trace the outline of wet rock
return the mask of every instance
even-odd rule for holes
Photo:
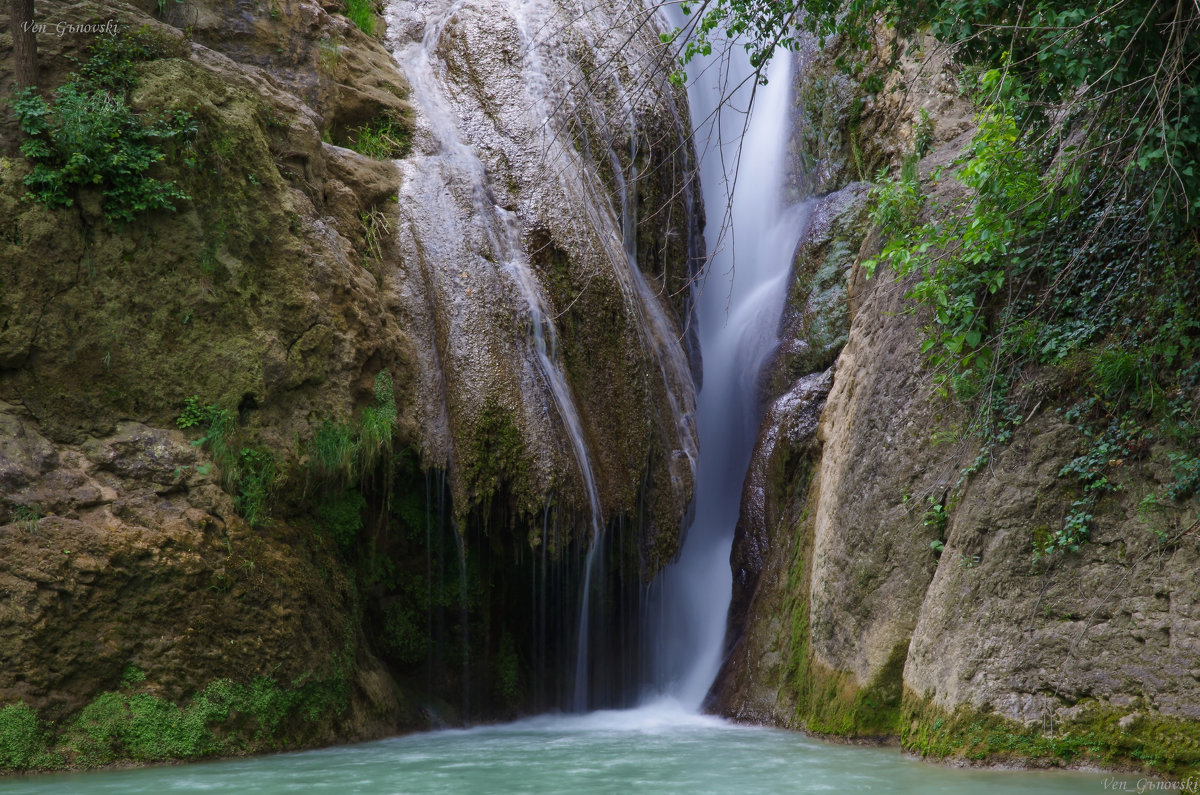
[[[830,367],[845,343],[849,330],[849,303],[847,295],[849,277],[865,232],[868,206],[868,186],[863,183],[854,183],[842,189],[814,200],[814,205],[807,228],[796,249],[788,298],[781,321],[780,346],[771,372],[773,378],[787,385],[806,374],[820,371]]]
[[[551,494],[583,519],[591,513],[587,468],[596,484],[602,523],[633,515],[644,505],[647,572],[673,556],[692,489],[694,388],[681,342],[684,308],[665,297],[691,277],[688,249],[677,242],[695,239],[699,228],[680,204],[693,188],[682,98],[659,69],[647,69],[655,43],[649,28],[617,35],[628,24],[603,5],[579,16],[553,3],[518,4],[497,0],[477,0],[459,5],[398,3],[388,9],[394,47],[413,84],[414,154],[402,163],[400,301],[423,356],[420,408],[424,442],[434,460],[453,461],[452,484],[457,508],[488,510],[495,483],[509,483],[513,515],[533,515]],[[482,454],[497,428],[520,444],[519,460],[503,472]],[[416,29],[428,30],[429,48],[412,42]],[[645,219],[627,210],[629,201],[644,202]],[[649,168],[674,158],[679,168]],[[578,450],[585,445],[589,462],[582,467]],[[584,522],[567,533],[590,532]],[[554,540],[560,549],[572,535]]]

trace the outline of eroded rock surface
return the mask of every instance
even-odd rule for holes
[[[687,356],[688,284],[703,247],[683,95],[666,81],[657,37],[615,5],[579,10],[551,3],[393,4],[368,36],[332,3],[88,2],[38,4],[39,22],[114,23],[151,44],[127,99],[135,114],[186,111],[197,130],[153,172],[190,195],[172,212],[145,213],[129,226],[105,222],[101,190],[83,189],[67,209],[51,209],[23,197],[30,163],[18,154],[16,125],[0,121],[0,610],[0,707],[20,703],[38,713],[53,741],[99,693],[144,694],[180,710],[211,683],[274,683],[291,716],[260,744],[191,746],[193,756],[359,739],[443,720],[516,713],[533,703],[527,599],[532,546],[548,543],[540,576],[610,523],[637,522],[627,565],[646,579],[675,552],[692,489],[694,388]],[[39,63],[46,94],[93,54],[94,38],[42,36]],[[473,589],[492,589],[471,605],[470,649],[448,650],[458,639],[467,561]],[[366,450],[362,422],[368,407],[391,435]],[[564,579],[554,596],[571,615],[579,586]],[[247,509],[251,486],[268,497],[267,515]],[[386,138],[383,151],[364,144],[369,133]],[[10,90],[11,70],[0,68],[0,92]],[[553,507],[556,536],[540,530]],[[235,729],[254,730],[253,720],[235,715]],[[126,754],[115,745],[91,764]],[[0,57],[10,58],[11,38],[0,38]],[[489,528],[519,531],[499,541]],[[84,764],[74,750],[57,761]]]
[[[451,5],[397,3],[389,12],[392,46],[413,83],[416,125],[414,154],[402,163],[400,246],[403,252],[401,306],[417,337],[424,361],[420,407],[426,442],[434,458],[452,462],[454,493],[460,510],[493,499],[491,481],[508,482],[517,511],[533,514],[551,493],[565,499],[582,520],[594,512],[602,525],[644,509],[646,572],[653,572],[677,550],[679,528],[691,495],[695,450],[694,389],[682,342],[689,308],[681,298],[699,247],[690,147],[686,146],[684,97],[667,82],[650,26],[628,38],[617,5],[600,4],[581,14],[558,4],[478,1]],[[491,435],[508,433],[521,451],[517,462],[485,460]],[[576,531],[554,540],[559,549]]]
[[[1195,498],[1164,500],[1170,481],[1168,442],[1147,442],[1135,455],[1106,462],[1119,484],[1097,507],[1089,541],[1067,556],[1037,553],[1078,497],[1063,472],[1088,443],[1057,408],[1064,398],[1052,372],[1030,375],[1020,385],[1023,402],[1012,439],[982,456],[960,405],[938,394],[919,346],[926,317],[913,315],[904,294],[914,284],[883,269],[867,280],[861,261],[876,256],[881,243],[868,225],[859,184],[819,198],[813,224],[797,257],[778,357],[763,382],[778,398],[766,415],[747,482],[733,556],[735,591],[730,616],[729,657],[711,695],[713,707],[734,717],[847,738],[889,737],[920,753],[1040,765],[1092,762],[1153,767],[1177,774],[1195,767],[1199,695],[1195,665],[1200,597],[1191,576],[1198,553]],[[928,179],[937,168],[954,168],[954,158],[971,139],[970,112],[954,94],[952,76],[936,58],[922,63],[904,58],[897,80],[909,81],[904,101],[882,97],[862,110],[874,116],[866,126],[846,127],[838,117],[847,78],[811,59],[799,78],[801,115],[810,125],[798,146],[819,162],[809,182],[820,190],[840,189],[852,175],[844,146],[852,135],[866,159],[903,153],[920,133],[929,149],[914,170],[944,207],[963,197],[960,183]],[[821,417],[814,436],[796,446],[780,445],[795,425],[795,412],[785,410],[832,360],[832,388],[809,397]],[[890,113],[906,120],[884,131],[877,125]]]

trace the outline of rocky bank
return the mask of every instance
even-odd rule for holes
[[[224,755],[352,740],[557,705],[572,665],[570,641],[584,549],[592,533],[623,526],[612,575],[635,589],[674,553],[691,490],[693,388],[686,357],[687,285],[696,263],[703,214],[694,192],[686,105],[657,68],[657,38],[605,5],[575,20],[560,6],[494,2],[420,8],[404,1],[350,20],[341,2],[87,2],[38,2],[37,22],[112,25],[114,32],[38,36],[39,92],[49,100],[61,84],[108,86],[87,101],[149,119],[186,119],[149,174],[178,188],[175,211],[147,210],[128,223],[112,220],[108,182],[69,192],[67,206],[50,207],[25,195],[32,166],[9,108],[0,129],[0,686],[0,767],[7,770]],[[531,577],[550,582],[566,602],[536,628],[528,625]],[[12,32],[1,16],[0,59],[12,59]],[[467,166],[453,160],[457,146],[480,152]],[[2,69],[0,92],[12,94],[11,69]],[[404,58],[413,49],[431,60],[418,68]]]

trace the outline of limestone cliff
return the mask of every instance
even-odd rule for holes
[[[855,85],[821,58],[809,61],[798,77],[799,149],[809,154],[819,207],[858,208],[832,211],[801,240],[778,357],[765,379],[771,399],[747,482],[732,562],[736,579],[725,666],[709,698],[714,709],[741,720],[763,722],[844,738],[893,738],[920,755],[1040,765],[1083,764],[1134,765],[1181,775],[1195,768],[1198,725],[1195,648],[1200,636],[1193,573],[1198,555],[1195,496],[1170,485],[1186,453],[1167,437],[1133,446],[1101,463],[1116,484],[1096,508],[1090,540],[1075,552],[1044,554],[1046,536],[1062,525],[1079,493],[1066,474],[1099,441],[1078,431],[1065,412],[1073,398],[1070,366],[1028,371],[1012,393],[1020,395],[1011,437],[981,453],[981,440],[967,433],[970,404],[938,395],[920,343],[927,318],[905,296],[915,279],[897,280],[882,267],[869,279],[861,262],[876,255],[883,241],[847,193],[855,159],[898,162],[916,135],[927,135],[925,158],[910,157],[924,188],[937,200],[961,196],[962,186],[930,177],[938,167],[950,170],[975,131],[949,64],[932,57],[906,63],[895,80],[904,94],[885,92],[847,117],[830,111],[831,85]],[[829,302],[813,297],[818,283],[845,285]]]
[[[53,109],[61,85],[138,124],[177,123],[149,175],[177,190],[173,211],[135,208],[133,220],[115,218],[112,176],[67,192],[57,208],[29,196],[35,157],[17,152],[23,138],[7,106],[0,128],[0,668],[0,770],[226,755],[355,739],[559,704],[590,526],[583,460],[594,470],[596,529],[632,525],[612,571],[648,577],[675,550],[692,483],[691,380],[684,351],[687,290],[701,228],[681,95],[661,79],[624,94],[619,86],[658,52],[649,29],[625,47],[621,66],[595,60],[629,36],[614,8],[532,34],[521,5],[463,6],[441,21],[402,2],[352,23],[341,3],[88,2],[38,3],[39,22],[98,26],[106,32],[39,37],[40,92]],[[458,131],[434,135],[433,113],[401,56],[433,26]],[[474,151],[478,183],[432,182],[449,137]],[[565,603],[531,628],[530,579],[541,577]],[[524,287],[537,294],[544,317],[534,318]],[[0,60],[11,58],[11,35],[0,34]],[[0,70],[0,93],[13,89],[8,68]],[[540,159],[559,135],[557,162]],[[547,366],[563,372],[557,395]],[[530,281],[511,278],[518,260]]]

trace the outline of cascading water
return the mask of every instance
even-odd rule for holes
[[[508,88],[512,118],[529,118],[540,141],[541,174],[559,189],[556,201],[573,212],[559,232],[571,240],[588,242],[619,291],[645,361],[656,363],[665,401],[675,428],[664,457],[675,502],[682,509],[695,482],[693,517],[681,558],[667,569],[647,597],[655,621],[647,622],[653,689],[697,708],[719,666],[731,582],[728,555],[739,507],[740,489],[759,422],[757,375],[774,348],[793,248],[803,226],[803,206],[783,207],[782,179],[791,64],[786,52],[776,56],[768,87],[756,87],[752,71],[734,47],[721,67],[702,70],[690,91],[709,225],[726,233],[713,236],[709,274],[694,296],[706,387],[694,413],[690,371],[677,328],[668,316],[659,284],[651,284],[638,265],[638,207],[641,172],[638,106],[648,95],[641,81],[663,79],[653,58],[606,75],[613,94],[605,99],[586,93],[566,100],[556,57],[537,43],[549,10],[540,0],[505,0],[494,10],[511,15],[513,57],[522,64],[519,79]],[[452,50],[475,6],[455,0],[425,7],[422,36],[397,38],[395,55],[409,77],[420,116],[419,151],[399,163],[404,181],[400,207],[413,228],[413,252],[444,314],[467,330],[478,322],[480,301],[505,294],[523,327],[521,389],[526,391],[526,422],[557,427],[580,480],[588,523],[576,539],[583,549],[577,595],[558,610],[578,616],[556,648],[556,665],[575,669],[561,700],[577,710],[629,703],[628,665],[612,666],[613,653],[630,656],[636,648],[623,623],[637,605],[615,606],[628,587],[624,568],[610,569],[610,558],[627,548],[620,517],[605,515],[584,424],[558,352],[558,331],[543,285],[523,247],[527,214],[542,212],[545,199],[496,195],[494,155],[482,154],[499,140],[479,132],[461,94],[467,61],[453,61]],[[459,380],[472,371],[455,333],[444,334],[440,345],[451,346],[443,360]],[[532,603],[546,605],[546,539],[543,534],[542,594],[533,570]],[[472,262],[453,285],[448,283],[445,263]],[[545,640],[533,640],[531,656],[546,662]],[[470,646],[466,610],[461,617],[463,648]],[[604,161],[612,180],[606,187],[594,156]],[[553,629],[534,609],[538,633]],[[489,109],[485,124],[503,122]],[[460,545],[460,580],[467,565]],[[393,30],[406,29],[399,16]]]
[[[401,200],[417,208],[441,208],[441,212],[427,213],[422,217],[433,218],[440,224],[436,235],[421,241],[427,245],[474,238],[486,246],[485,259],[495,263],[520,301],[528,331],[529,350],[570,446],[588,503],[591,537],[598,540],[603,532],[600,499],[584,432],[571,390],[556,355],[557,335],[545,298],[520,242],[520,225],[515,213],[496,204],[490,193],[485,168],[477,153],[460,138],[456,117],[446,101],[447,92],[434,67],[436,49],[460,2],[447,5],[434,24],[429,25],[420,41],[409,42],[395,54],[411,81],[412,97],[420,109],[437,149],[415,166],[412,161]],[[464,650],[470,648],[466,600],[466,552],[464,539],[457,536]],[[454,193],[469,195],[473,212],[464,218],[446,198]],[[469,707],[469,665],[464,652],[462,701],[464,714]],[[580,657],[586,655],[587,611],[585,603],[580,634]],[[455,262],[453,254],[436,257],[442,262]],[[577,693],[587,684],[581,681],[576,684]]]
[[[566,366],[581,335],[563,338],[569,348],[561,352],[558,331],[589,319],[570,308],[594,279],[619,293],[635,357],[651,365],[637,375],[647,408],[661,394],[654,416],[647,414],[648,455],[667,477],[654,480],[656,507],[669,502],[682,513],[690,501],[696,456],[693,378],[661,284],[653,284],[638,270],[636,166],[622,174],[621,157],[611,164],[617,197],[578,138],[598,118],[597,138],[627,126],[631,161],[637,158],[638,114],[646,111],[646,97],[667,84],[661,74],[646,69],[659,86],[641,87],[641,67],[606,71],[614,96],[565,98],[581,66],[538,40],[561,7],[541,0],[495,0],[484,4],[455,0],[413,6],[398,0],[387,8],[394,56],[408,76],[416,115],[413,154],[397,163],[404,183],[399,198],[409,292],[405,307],[433,351],[429,361],[445,374],[442,383],[423,392],[442,395],[441,419],[428,412],[434,444],[454,470],[451,420],[469,428],[478,406],[490,399],[522,414],[520,433],[536,436],[543,470],[538,484],[553,494],[545,513],[551,532],[541,534],[541,567],[532,566],[530,656],[544,677],[548,662],[565,686],[541,704],[582,709],[630,703],[638,684],[635,650],[639,641],[638,536],[622,532],[631,506],[602,506],[599,480],[609,500],[622,476],[588,446],[607,433],[593,397],[568,380]],[[466,41],[476,32],[481,5],[500,32],[494,40],[504,56],[483,81],[474,70],[484,68]],[[546,256],[568,256],[584,286],[564,299]],[[486,632],[467,631],[468,611],[462,610],[462,647]],[[548,602],[555,616],[574,615],[573,626],[545,616]],[[496,320],[516,319],[512,329],[495,328]],[[460,573],[468,555],[459,547]],[[464,660],[463,680],[472,674]]]
[[[740,506],[742,486],[759,426],[759,373],[775,347],[793,254],[808,217],[808,204],[784,204],[785,151],[790,119],[791,56],[779,50],[771,62],[767,86],[758,86],[744,54],[734,45],[718,63],[697,64],[689,95],[709,229],[710,263],[695,304],[703,366],[703,385],[698,398],[698,433],[700,441],[695,511],[680,558],[665,570],[653,587],[649,621],[657,646],[648,697],[671,696],[687,709],[699,708],[719,668],[732,585],[729,555]]]

